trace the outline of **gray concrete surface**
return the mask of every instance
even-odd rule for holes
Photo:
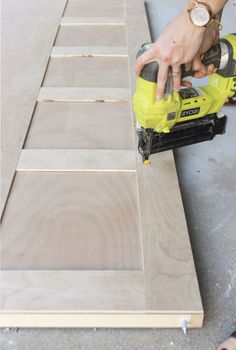
[[[197,330],[190,330],[187,336],[183,336],[180,330],[139,329],[135,330],[93,329],[82,330],[78,329],[67,329],[63,330],[53,329],[21,329],[17,331],[1,331],[0,336],[0,350],[21,350],[119,350],[123,349],[136,350],[142,349],[153,350],[215,350],[218,344],[224,340],[236,327],[236,221],[236,107],[226,107],[225,111],[229,118],[227,134],[223,136],[219,136],[212,142],[208,142],[183,148],[175,152],[177,166],[196,266],[205,312],[204,328]],[[167,0],[163,2],[156,0],[147,0],[147,7],[153,38],[157,37],[167,22],[182,5],[184,1]],[[224,27],[223,34],[235,31],[236,8],[231,0],[227,6],[224,15]]]

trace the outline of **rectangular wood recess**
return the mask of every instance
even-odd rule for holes
[[[0,327],[181,327],[184,318],[189,328],[202,327],[203,310],[174,160],[172,151],[153,155],[151,164],[145,167],[137,150],[136,125],[132,105],[132,95],[135,89],[134,65],[137,51],[144,42],[151,41],[143,0],[59,0],[60,5],[50,26],[49,37],[42,31],[37,48],[27,59],[37,66],[37,53],[44,49],[44,60],[38,68],[37,84],[29,73],[25,75],[24,95],[30,94],[34,85],[38,87],[27,113],[26,122],[20,125],[21,136],[15,150],[8,147],[5,155],[14,167],[14,178],[2,218],[1,229],[1,249],[0,293],[1,299]],[[16,133],[9,130],[8,139],[13,138]],[[48,9],[45,5],[43,13],[48,14]],[[27,65],[22,64],[21,75]],[[14,123],[16,128],[18,120],[15,115]],[[20,7],[15,16],[20,16]],[[17,115],[21,116],[21,107]]]

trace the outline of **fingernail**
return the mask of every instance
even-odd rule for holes
[[[161,95],[157,95],[156,97],[159,102],[162,98]]]

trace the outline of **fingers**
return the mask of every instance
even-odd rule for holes
[[[192,83],[188,81],[183,80],[181,83],[181,85],[185,87],[190,88],[192,87]]]
[[[215,69],[214,65],[212,64],[205,66],[201,61],[200,57],[198,57],[194,59],[193,64],[193,70],[197,72],[194,75],[195,78],[203,78],[214,73]]]
[[[215,68],[214,64],[211,64],[207,66],[207,75],[210,75],[214,73],[216,69]]]
[[[168,64],[162,63],[160,63],[159,68],[158,74],[157,89],[157,100],[161,100],[163,98],[165,91],[166,82],[168,78],[168,71],[169,67]]]
[[[175,92],[179,92],[181,87],[181,66],[178,66],[176,65],[172,67],[173,83],[173,88]]]
[[[198,57],[196,57],[193,61],[193,66],[192,64],[193,71],[195,71],[194,77],[198,78],[202,78],[206,76],[207,76],[207,67],[203,64],[202,64],[200,56]]]
[[[154,49],[149,49],[140,56],[137,58],[136,63],[135,69],[135,73],[138,77],[140,75],[142,70],[145,65],[157,59],[157,58],[155,59],[155,54],[153,50]]]
[[[187,72],[191,70],[192,68],[192,62],[188,62],[190,63],[186,63],[185,66],[185,71]]]

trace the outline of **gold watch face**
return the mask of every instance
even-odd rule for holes
[[[193,7],[190,11],[190,18],[194,25],[198,26],[200,27],[205,26],[209,23],[210,19],[210,14],[208,10],[205,7],[197,5],[198,6]]]

